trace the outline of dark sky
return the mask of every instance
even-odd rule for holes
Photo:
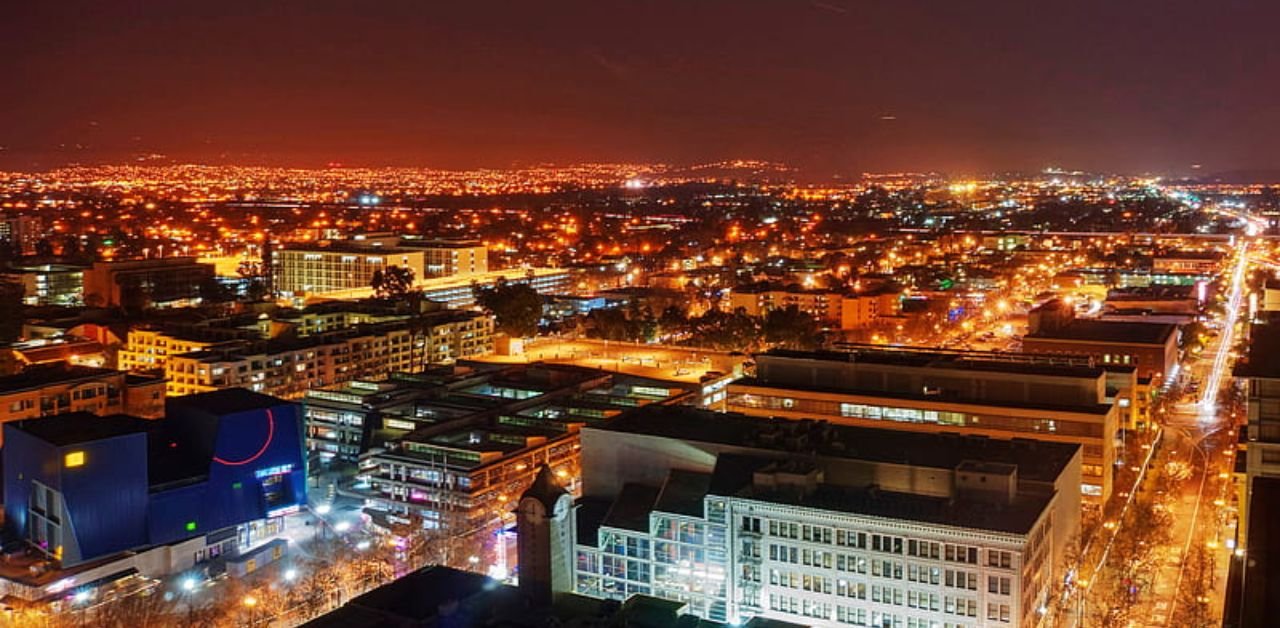
[[[213,163],[412,165],[460,167],[594,160],[659,160],[680,163],[735,157],[782,160],[816,173],[938,169],[962,172],[1059,166],[1128,171],[1183,171],[1197,162],[1205,171],[1280,166],[1280,2],[1216,0],[999,1],[963,0],[594,1],[544,0],[504,3],[469,0],[248,2],[191,0],[81,2],[6,0],[0,17],[0,167],[46,167],[73,161],[124,161],[144,152]]]

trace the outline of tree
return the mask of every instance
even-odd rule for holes
[[[537,291],[526,283],[514,283],[499,279],[492,288],[475,287],[475,295],[477,303],[494,317],[497,330],[515,337],[531,337],[536,335],[542,315],[542,298]]]
[[[415,278],[415,274],[412,268],[392,265],[376,270],[372,276],[371,285],[375,295],[381,298],[402,298],[409,292],[413,285]]]
[[[37,241],[35,245],[35,256],[42,258],[50,258],[54,256],[54,249],[52,241],[46,237]]]
[[[788,349],[811,350],[817,346],[820,332],[819,324],[814,318],[794,305],[781,309],[773,309],[766,314],[762,325],[765,341]]]
[[[21,335],[24,322],[23,308],[24,286],[21,282],[10,279],[0,279],[0,342],[9,343],[18,340]]]

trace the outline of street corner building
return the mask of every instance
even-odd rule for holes
[[[0,588],[22,599],[44,599],[75,587],[95,585],[122,575],[163,576],[199,567],[220,557],[226,558],[283,528],[283,516],[296,512],[307,501],[300,406],[244,389],[228,389],[168,400],[164,419],[149,421],[122,414],[97,417],[83,412],[5,423],[4,484],[6,535],[30,546],[34,561],[17,575],[0,572]]]

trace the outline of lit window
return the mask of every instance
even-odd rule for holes
[[[64,460],[64,466],[67,468],[71,468],[83,466],[85,462],[85,453],[82,451],[74,451],[66,454]]]

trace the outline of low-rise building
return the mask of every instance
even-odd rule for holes
[[[3,462],[5,523],[11,538],[22,539],[35,557],[17,556],[0,566],[0,593],[32,602],[45,601],[72,590],[94,598],[97,589],[134,574],[155,578],[206,568],[210,563],[249,550],[286,527],[285,517],[306,504],[307,486],[302,450],[301,413],[297,405],[244,390],[228,390],[168,400],[164,418],[152,422],[121,414],[102,416],[78,413],[4,423],[3,431],[7,444]]]
[[[572,491],[580,483],[578,434],[583,425],[602,424],[644,405],[667,403],[695,392],[690,387],[574,366],[541,364],[510,366],[472,364],[451,374],[404,375],[394,382],[400,390],[382,390],[360,403],[378,407],[377,414],[364,413],[360,421],[377,420],[366,428],[378,435],[359,458],[359,471],[353,494],[364,499],[377,519],[401,523],[417,519],[426,527],[459,531],[498,530],[513,524],[512,506],[544,464]],[[308,425],[328,430],[329,417],[316,413]],[[312,433],[311,446],[325,450],[324,434]]]
[[[40,306],[48,305],[73,306],[83,304],[85,266],[66,264],[13,265],[7,274],[19,280],[24,285],[24,301],[27,305]]]
[[[157,373],[126,373],[110,369],[73,365],[62,363],[52,363],[45,365],[33,365],[16,374],[0,378],[0,422],[6,422],[44,417],[73,412],[87,413],[100,416],[124,413],[144,418],[157,418],[163,414],[164,394],[164,379]]]
[[[776,350],[756,356],[756,376],[729,383],[726,410],[752,415],[794,419],[821,419],[836,424],[875,427],[918,432],[952,432],[1006,439],[1021,438],[1080,444],[1084,452],[1081,491],[1090,505],[1099,505],[1110,498],[1123,413],[1108,389],[1106,372],[1085,358],[1050,357],[1030,355],[849,345],[842,351],[801,352]]]
[[[153,259],[96,262],[88,269],[83,271],[84,304],[95,307],[115,307],[147,304],[157,307],[181,306],[199,302],[199,287],[215,278],[214,265],[198,263],[195,257],[167,257]]]

